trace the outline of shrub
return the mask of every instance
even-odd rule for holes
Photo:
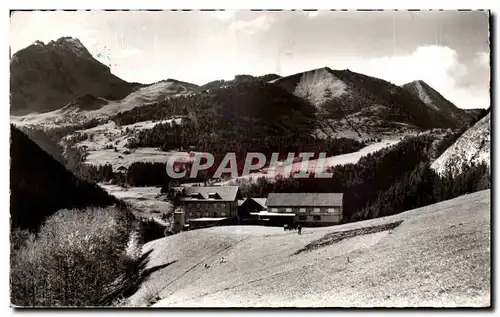
[[[110,288],[115,280],[119,278],[134,259],[130,257],[139,252],[131,252],[130,247],[131,230],[134,224],[129,215],[123,211],[113,207],[107,208],[90,208],[82,210],[62,210],[47,219],[37,235],[31,234],[17,250],[11,254],[11,303],[18,306],[99,306],[104,296],[111,292]]]

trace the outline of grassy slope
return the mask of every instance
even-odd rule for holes
[[[144,251],[152,250],[150,267],[178,260],[175,264],[154,273],[130,299],[128,305],[145,305],[158,294],[160,299],[154,306],[219,306],[446,306],[488,306],[490,302],[490,191],[486,190],[389,217],[325,228],[305,228],[302,236],[279,228],[261,227],[221,227],[187,232],[153,241],[146,245]],[[400,226],[392,230],[353,237],[316,250],[291,256],[296,251],[327,233],[388,223],[404,219]],[[219,263],[220,256],[225,256],[227,263]],[[207,269],[203,268],[204,262],[212,266]]]

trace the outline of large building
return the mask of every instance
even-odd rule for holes
[[[185,218],[186,222],[201,221],[210,221],[223,220],[227,218],[236,218],[238,215],[238,199],[241,199],[238,186],[193,186],[184,188],[184,194],[181,200],[184,208]]]
[[[310,226],[318,226],[338,224],[343,220],[343,193],[270,193],[266,203],[268,212],[260,214],[259,218],[265,214],[268,218],[283,219],[282,222],[292,222]]]

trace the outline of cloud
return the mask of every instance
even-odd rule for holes
[[[220,20],[225,21],[227,21],[233,19],[236,12],[237,11],[231,10],[219,10],[221,11],[216,11],[212,12],[213,16]]]
[[[475,69],[469,64],[461,62],[456,51],[448,47],[434,46],[424,46],[418,47],[412,54],[397,56],[371,59],[365,62],[355,62],[350,68],[351,70],[387,80],[395,84],[400,85],[416,80],[423,80],[432,87],[457,106],[463,108],[484,108],[489,106],[489,94],[487,80],[485,77],[485,85],[468,86],[464,86],[460,83],[468,79]],[[485,58],[484,54],[478,54],[476,58],[481,65],[485,65]],[[476,81],[482,81],[484,78],[475,78]]]
[[[479,66],[490,69],[490,58],[489,53],[485,52],[478,52],[477,54],[476,52],[476,57],[475,61]]]
[[[253,34],[257,31],[264,31],[269,29],[273,25],[273,20],[270,15],[260,15],[259,17],[249,20],[244,20],[236,21],[232,22],[228,29],[239,31],[244,31]]]
[[[316,18],[320,13],[320,11],[302,11],[306,16],[307,18],[312,19]]]

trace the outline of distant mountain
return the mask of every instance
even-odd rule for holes
[[[61,108],[78,97],[85,95],[90,95],[107,100],[120,100],[142,85],[135,83],[129,83],[119,78],[111,73],[109,67],[96,60],[77,38],[64,37],[46,44],[39,41],[15,53],[11,59],[10,64],[11,114],[20,115],[35,112],[45,112]]]
[[[456,121],[464,125],[468,123],[472,118],[470,114],[464,110],[457,107],[438,92],[423,81],[421,80],[418,80],[405,84],[402,87],[407,90],[415,96],[416,96],[431,109],[439,112],[449,119],[451,121]]]
[[[482,108],[470,109],[464,109],[465,112],[472,118],[471,121],[473,125],[475,123],[484,117],[491,111],[491,107],[490,107],[486,109]]]
[[[120,126],[162,118],[182,117],[181,123],[174,125],[170,123],[158,124],[150,129],[141,131],[128,141],[128,148],[153,147],[168,150],[189,149],[193,151],[209,152],[221,158],[229,152],[233,152],[244,157],[244,153],[257,151],[268,154],[275,152],[287,153],[299,150],[317,153],[323,151],[331,155],[359,150],[362,144],[353,140],[321,139],[313,137],[317,126],[316,109],[312,104],[275,85],[256,80],[256,81],[239,82],[228,87],[219,88],[167,100],[138,108],[117,115],[112,119]]]
[[[114,119],[120,124],[130,124],[137,122],[182,115],[192,117],[200,128],[207,129],[214,133],[218,133],[235,128],[241,128],[242,137],[246,134],[251,135],[254,130],[256,134],[266,136],[296,134],[305,131],[310,132],[315,110],[311,104],[279,87],[259,80],[236,82],[229,87],[215,88],[208,91],[168,99],[118,114]],[[197,138],[204,138],[210,136],[199,134]]]
[[[449,170],[455,175],[459,174],[462,170],[463,165],[468,166],[474,163],[486,162],[490,167],[490,155],[491,117],[491,113],[489,113],[461,135],[454,144],[447,149],[441,156],[432,163],[431,168],[441,174]]]
[[[23,133],[11,124],[11,133],[10,156],[11,160],[10,175],[10,211],[12,228],[37,229],[44,219],[60,209],[91,206],[104,206],[118,202],[115,198],[109,195],[102,189],[96,185],[80,180],[70,172],[60,163],[53,159],[50,155],[40,148]]]
[[[281,78],[281,76],[274,74],[267,74],[262,76],[242,75],[236,75],[233,80],[218,80],[212,81],[204,85],[200,86],[199,90],[204,91],[208,89],[222,88],[239,83],[249,82],[254,81],[267,82]]]
[[[481,112],[486,111],[485,109],[481,108],[475,108],[473,109],[463,109],[465,112],[471,116],[478,116]]]
[[[326,134],[339,133],[347,129],[353,130],[360,136],[365,134],[369,135],[389,133],[397,131],[414,130],[421,130],[433,128],[452,128],[457,127],[458,123],[454,118],[449,118],[438,111],[430,108],[407,90],[383,80],[346,70],[335,70],[325,67],[280,78],[271,82],[298,96],[308,100],[317,107],[318,113],[325,122],[323,129]]]

